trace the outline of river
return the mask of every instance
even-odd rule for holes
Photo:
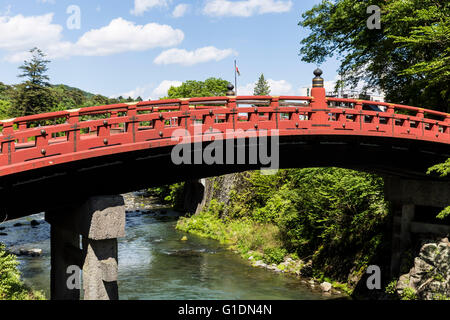
[[[176,300],[180,299],[193,300],[201,299],[210,300],[220,299],[231,300],[242,300],[293,299],[301,300],[337,298],[335,296],[325,296],[321,292],[313,290],[292,275],[281,274],[254,267],[216,241],[199,237],[181,232],[175,229],[179,213],[154,204],[148,204],[148,200],[137,193],[132,196],[136,201],[132,206],[147,209],[142,211],[129,208],[126,218],[126,237],[119,240],[119,298],[126,300]],[[38,257],[18,256],[19,268],[25,283],[37,290],[42,290],[49,299],[50,275],[50,226],[44,220],[44,214],[38,214],[21,219],[6,222],[0,225],[4,228],[1,232],[8,234],[0,237],[0,242],[4,242],[9,250],[16,251],[20,249],[41,248],[44,254]],[[30,227],[31,220],[36,220],[41,223],[34,227]],[[182,236],[187,236],[188,241],[181,241]]]

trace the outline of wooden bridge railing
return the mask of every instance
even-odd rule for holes
[[[0,121],[0,133],[0,176],[44,166],[109,154],[153,147],[177,144],[171,137],[177,129],[184,129],[191,135],[198,134],[200,124],[201,134],[209,135],[223,133],[236,129],[271,132],[276,129],[279,135],[365,135],[391,137],[450,144],[450,114],[426,109],[389,103],[349,99],[297,96],[229,96],[152,101],[91,107],[35,115]]]

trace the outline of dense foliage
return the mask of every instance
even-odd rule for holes
[[[177,87],[171,87],[168,91],[167,99],[184,98],[198,97],[219,96],[226,96],[226,92],[228,91],[227,87],[229,83],[228,81],[218,78],[209,78],[204,81],[200,81],[190,80],[183,82],[181,86]]]
[[[340,0],[334,1],[324,0],[303,15],[299,25],[311,29],[311,34],[302,40],[300,54],[305,62],[322,63],[329,56],[335,55],[341,58],[340,72],[345,82],[355,85],[359,80],[367,81],[367,87],[379,87],[385,92],[387,101],[418,106],[424,106],[450,112],[450,2],[443,0]],[[381,10],[381,29],[369,29],[366,24],[370,16],[366,9],[371,5],[377,5]]]
[[[236,230],[236,221],[245,221],[245,225],[250,225],[252,230],[264,230],[265,237],[254,241],[238,239],[234,241],[244,254],[246,250],[258,251],[269,262],[279,263],[288,254],[312,261],[314,272],[317,277],[330,277],[344,282],[348,281],[348,275],[360,277],[367,267],[389,243],[389,239],[384,239],[389,215],[384,198],[382,178],[370,174],[337,168],[313,168],[281,170],[275,175],[261,175],[259,171],[242,173],[244,182],[231,191],[228,205],[215,202],[201,215],[192,217],[193,221],[181,220],[181,228],[188,231],[193,228],[198,233],[212,233],[214,238],[221,238],[214,230],[214,225],[218,225],[217,218],[224,223],[223,230],[231,222]],[[247,237],[254,238],[262,234],[253,231],[247,233]],[[205,229],[198,224],[199,218],[205,223]],[[243,251],[242,242],[247,246]],[[217,221],[212,224],[204,221]]]
[[[450,157],[447,161],[441,164],[436,165],[432,167],[428,170],[428,174],[435,173],[439,174],[442,177],[446,177],[446,176],[450,175]],[[450,206],[448,206],[437,216],[439,219],[443,219],[449,216],[450,216]]]
[[[167,204],[171,206],[175,209],[177,209],[181,207],[183,199],[183,194],[185,182],[181,182],[170,185],[165,185],[157,187],[150,188],[147,190],[150,195],[158,198],[162,203]]]
[[[18,263],[14,255],[9,254],[4,250],[4,246],[0,244],[0,300],[39,300],[44,299],[44,295],[40,292],[33,291],[26,287],[20,279],[20,273],[17,268]]]

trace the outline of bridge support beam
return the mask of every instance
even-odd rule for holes
[[[85,300],[113,300],[118,299],[117,275],[118,271],[118,257],[117,238],[125,236],[125,210],[123,198],[119,196],[100,196],[90,198],[77,206],[64,208],[57,212],[46,212],[46,220],[51,224],[52,240],[52,262],[52,291],[51,295],[52,299],[79,299],[81,288],[71,289],[66,285],[71,275],[67,268],[74,265],[82,269],[83,294]],[[82,248],[80,248],[80,234],[82,238]]]
[[[400,272],[401,261],[403,253],[410,247],[412,238],[412,233],[416,231],[425,230],[438,233],[443,230],[447,230],[445,226],[434,224],[428,224],[414,221],[416,214],[416,207],[419,206],[427,207],[444,208],[450,204],[450,181],[444,181],[414,180],[389,177],[385,177],[385,199],[391,202],[392,207],[398,209],[394,213],[393,222],[392,243],[391,276],[398,276]]]
[[[400,212],[394,212],[393,230],[392,239],[392,247],[391,266],[390,271],[392,276],[399,275],[402,256],[402,252],[403,253],[407,250],[411,243],[411,225],[413,221],[415,213],[415,204],[402,204]]]

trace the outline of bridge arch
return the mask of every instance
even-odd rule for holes
[[[245,141],[246,154],[253,146],[247,135],[267,136],[278,141],[280,168],[336,166],[407,178],[430,179],[425,173],[427,168],[450,157],[450,114],[426,109],[383,102],[325,97],[322,78],[316,74],[310,96],[234,96],[163,100],[92,107],[36,115],[0,121],[0,196],[4,199],[0,209],[11,218],[29,214],[85,197],[101,194],[115,194],[160,184],[206,177],[264,167],[260,162],[251,164],[175,165],[171,156],[173,148],[182,142],[193,145],[192,152],[200,148],[202,153],[214,140],[232,141]],[[181,130],[189,134],[189,139],[174,137],[174,133]],[[224,158],[228,154],[224,147]],[[243,134],[235,134],[240,130]]]

